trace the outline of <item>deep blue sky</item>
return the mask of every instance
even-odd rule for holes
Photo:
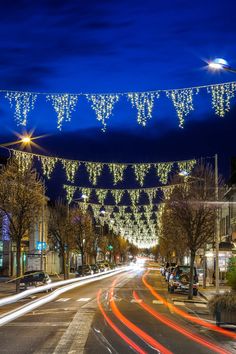
[[[54,0],[28,1],[19,0],[0,2],[0,89],[23,90],[46,92],[117,92],[177,88],[236,80],[236,76],[227,72],[216,74],[204,69],[205,60],[217,57],[223,57],[236,67],[236,31],[235,20],[236,6],[234,1],[199,1],[121,0],[117,1],[105,0],[76,1]],[[36,128],[35,134],[50,133],[50,137],[40,141],[50,154],[73,158],[103,161],[158,161],[189,158],[210,155],[216,152],[220,154],[222,170],[226,174],[230,156],[235,155],[235,108],[223,119],[217,118],[211,110],[210,98],[199,97],[196,101],[196,110],[188,117],[184,130],[179,129],[176,114],[170,102],[166,98],[156,102],[153,118],[145,129],[136,125],[136,111],[130,107],[129,103],[122,100],[116,107],[105,134],[100,132],[100,124],[96,121],[94,113],[84,99],[79,99],[77,110],[72,114],[72,122],[64,126],[63,132],[58,134],[56,127],[56,115],[51,105],[40,98],[30,116],[28,128]],[[0,122],[1,142],[13,139],[12,131],[22,131],[15,124],[7,101],[0,94]]]

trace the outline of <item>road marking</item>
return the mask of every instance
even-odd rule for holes
[[[86,302],[92,299],[90,298],[81,298],[75,301],[80,302]]]
[[[71,299],[69,298],[61,298],[55,301],[58,302],[65,302]]]
[[[163,301],[159,300],[153,300],[152,303],[155,304],[163,304]]]
[[[141,299],[137,300],[133,299],[132,298],[131,303],[140,303],[144,300]]]
[[[178,301],[174,302],[174,305],[179,306],[185,306],[185,303],[183,302],[176,302]]]
[[[195,306],[201,308],[205,308],[208,306],[205,304],[195,303]]]
[[[81,311],[81,308],[76,314],[71,322],[69,326],[61,338],[56,348],[52,354],[73,353],[83,353],[92,323],[96,311],[87,310]]]

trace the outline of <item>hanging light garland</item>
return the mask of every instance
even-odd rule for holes
[[[100,175],[101,175],[103,168],[103,163],[88,163],[86,162],[85,164],[87,171],[89,175],[89,179],[92,184],[95,185],[97,184],[97,180]]]
[[[168,176],[171,171],[173,166],[173,162],[161,163],[156,164],[156,166],[157,176],[158,176],[161,183],[166,184],[168,180]]]
[[[130,199],[132,205],[134,205],[138,204],[140,196],[140,190],[136,189],[134,190],[129,190],[128,192]]]
[[[148,173],[151,167],[151,164],[134,164],[133,167],[136,179],[139,183],[142,187],[143,186],[145,177],[147,173]]]
[[[46,156],[38,155],[38,158],[41,163],[44,176],[46,176],[49,180],[51,177],[51,175],[53,171],[58,160],[57,158],[51,158]]]
[[[109,190],[103,189],[96,189],[96,195],[99,203],[103,205],[104,205],[104,202],[106,198],[108,191]]]
[[[77,188],[73,186],[68,185],[64,185],[64,189],[66,190],[66,198],[68,202],[69,205],[72,201]]]
[[[71,160],[62,159],[60,160],[66,173],[68,183],[69,182],[74,183],[75,179],[75,176],[80,164],[79,161],[75,161]]]
[[[7,92],[5,97],[9,100],[12,109],[14,105],[15,107],[15,111],[14,115],[17,125],[21,125],[26,126],[27,122],[28,113],[32,110],[34,109],[35,102],[37,98],[37,95],[29,92]]]
[[[133,107],[136,107],[137,111],[137,123],[143,126],[146,126],[147,122],[147,120],[152,118],[152,114],[154,102],[154,98],[159,98],[160,95],[158,90],[155,92],[133,93],[128,93],[128,99],[130,100]]]
[[[116,205],[120,203],[122,198],[123,198],[124,192],[123,190],[119,190],[113,189],[115,190],[111,190],[111,193],[114,199]]]
[[[103,126],[102,131],[105,132],[107,123],[106,122],[110,117],[112,114],[113,109],[115,104],[119,99],[119,95],[117,94],[113,95],[111,94],[99,95],[101,94],[96,94],[94,95],[86,95],[87,99],[92,102],[92,108],[95,112],[97,117],[97,120],[101,122]]]
[[[19,170],[23,172],[29,169],[30,166],[32,166],[33,160],[33,155],[31,154],[23,154],[25,153],[20,151],[14,150],[12,150],[12,154],[13,158],[17,161],[19,168]]]
[[[181,161],[177,162],[178,167],[179,171],[182,171],[187,173],[185,174],[189,175],[191,172],[194,166],[196,165],[197,161],[194,159],[186,161]]]
[[[122,182],[123,180],[124,172],[127,167],[125,164],[118,164],[110,163],[112,164],[108,164],[108,167],[110,172],[113,176],[113,181],[115,186],[118,182]]]
[[[236,83],[232,82],[234,83],[229,83],[216,85],[212,85],[209,87],[207,87],[207,91],[211,94],[212,98],[212,106],[217,116],[224,117],[227,111],[228,113],[230,109],[230,103],[231,99],[235,96],[236,87]]]
[[[54,109],[57,114],[57,126],[59,130],[61,130],[63,121],[69,122],[71,119],[71,115],[72,111],[74,111],[78,100],[78,96],[77,95],[65,94],[52,94],[46,96],[47,101],[51,101]]]
[[[166,92],[167,97],[171,99],[176,110],[178,118],[179,118],[179,127],[183,128],[184,122],[185,117],[192,111],[194,110],[193,105],[193,96],[194,94],[198,94],[199,90],[198,88],[185,88],[187,89],[182,89],[167,91]]]

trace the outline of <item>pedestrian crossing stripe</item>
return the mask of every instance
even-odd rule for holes
[[[71,299],[69,298],[61,298],[55,301],[58,302],[65,302]]]
[[[201,308],[205,308],[208,306],[206,304],[196,303],[195,302],[195,306]]]
[[[144,300],[140,299],[136,300],[137,299],[133,299],[132,298],[131,303],[140,303]]]
[[[183,302],[174,302],[174,305],[179,306],[185,306],[185,303]]]
[[[159,300],[153,300],[152,303],[155,304],[163,304],[163,301]]]
[[[91,300],[91,298],[81,298],[75,301],[79,302],[85,302]]]

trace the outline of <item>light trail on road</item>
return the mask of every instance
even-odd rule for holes
[[[152,347],[160,352],[164,354],[172,354],[172,352],[165,347],[163,346],[152,337],[142,330],[132,322],[125,317],[120,311],[116,305],[114,299],[114,288],[118,279],[121,277],[119,276],[113,281],[112,286],[109,292],[110,305],[113,312],[116,317],[128,328],[141,338]]]
[[[130,346],[138,352],[138,353],[143,354],[149,354],[145,351],[134,342],[119,329],[114,323],[107,315],[105,311],[102,306],[100,299],[101,294],[102,290],[100,289],[97,294],[97,300],[98,306],[102,314],[106,321],[109,325],[119,336],[123,340]]]
[[[138,301],[138,305],[141,306],[144,310],[163,323],[168,326],[194,341],[212,350],[217,353],[222,354],[229,354],[231,353],[227,351],[208,341],[194,333],[187,330],[181,326],[176,324],[175,322],[171,320],[166,316],[162,315],[158,313],[148,305],[139,297],[135,291],[133,291],[133,295],[134,299]],[[142,302],[139,301],[142,300]]]
[[[166,300],[160,295],[159,295],[153,287],[147,282],[146,277],[149,273],[149,269],[142,277],[142,282],[144,283],[145,287],[149,289],[149,290],[155,298],[163,302],[163,304],[176,313],[182,317],[193,322],[217,332],[231,338],[236,339],[236,334],[228,331],[224,329],[218,327],[202,319],[193,316],[188,314],[184,311],[178,308]]]

